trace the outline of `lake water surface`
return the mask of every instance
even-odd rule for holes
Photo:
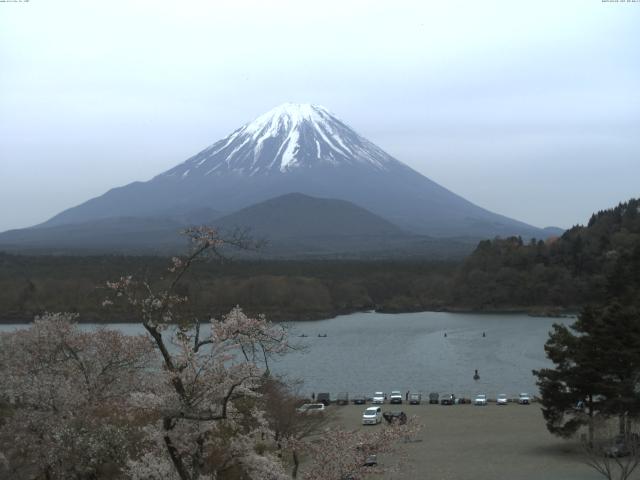
[[[321,321],[288,322],[293,342],[305,347],[304,351],[290,353],[274,362],[272,369],[293,379],[303,379],[302,393],[330,391],[333,395],[341,391],[370,395],[377,390],[388,392],[392,389],[443,393],[448,392],[469,397],[478,393],[485,393],[492,397],[499,393],[515,395],[520,392],[538,393],[531,370],[551,365],[544,355],[543,347],[553,322],[571,323],[574,319],[555,319],[530,317],[523,314],[471,314],[432,312],[397,314],[384,314],[371,312],[347,315]],[[144,330],[137,324],[113,324],[108,326],[131,334],[140,333]],[[0,325],[0,331],[9,331],[26,325]],[[472,380],[476,368],[481,376],[478,381]],[[91,324],[83,324],[83,328],[96,328]]]

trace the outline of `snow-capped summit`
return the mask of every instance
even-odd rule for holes
[[[284,173],[303,168],[339,166],[364,166],[384,171],[399,162],[354,131],[322,106],[309,104],[285,103],[269,111],[177,166],[161,175],[183,178],[198,176],[220,175],[232,172],[253,176],[263,174]]]
[[[266,127],[272,130],[277,128],[283,124],[287,128],[294,128],[305,121],[322,122],[328,117],[336,117],[324,107],[319,105],[295,103],[284,103],[259,116],[253,121],[245,125],[247,131],[257,133],[263,131]]]

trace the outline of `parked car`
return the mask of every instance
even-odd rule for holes
[[[439,394],[434,392],[433,392],[429,394],[429,404],[438,404],[439,402]]]
[[[507,405],[508,401],[507,395],[505,394],[498,394],[496,401],[496,404],[499,405]]]
[[[326,406],[330,406],[330,394],[325,392],[321,393],[318,393],[316,399],[317,402],[322,403]]]
[[[349,402],[349,396],[347,392],[340,392],[339,394],[338,392],[336,403],[339,405],[347,405]]]
[[[519,396],[518,403],[521,404],[530,404],[530,397],[528,393],[520,393]]]
[[[440,404],[443,405],[453,405],[455,400],[455,399],[454,395],[450,394],[444,394],[440,399]]]
[[[326,408],[324,404],[322,403],[312,403],[310,404],[304,404],[297,408],[297,411],[301,413],[311,413],[324,412],[325,408]]]
[[[352,399],[353,404],[358,405],[362,405],[366,404],[366,397],[363,395],[355,395]]]
[[[416,405],[421,403],[421,394],[419,393],[411,393],[409,396],[409,403],[413,405]]]
[[[369,407],[363,412],[362,419],[362,425],[373,425],[381,423],[382,419],[382,414],[381,407],[377,407],[373,406],[374,407]]]
[[[633,454],[635,456],[640,450],[640,438],[637,433],[633,433],[627,436],[623,435],[617,435],[613,440],[610,446],[607,447],[604,451],[605,456],[615,458],[628,456]]]
[[[487,396],[484,394],[477,394],[474,400],[474,405],[479,406],[486,406],[487,404]]]
[[[375,404],[383,404],[385,400],[385,394],[382,392],[375,392],[372,399],[372,403]]]
[[[377,466],[378,462],[377,461],[377,455],[375,454],[371,454],[369,455],[368,455],[364,462],[363,466]]]
[[[395,391],[392,391],[389,398],[390,400],[390,404],[402,404],[403,398],[401,391],[393,390]]]

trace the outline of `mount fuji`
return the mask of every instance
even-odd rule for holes
[[[515,235],[542,238],[549,236],[549,232],[486,210],[439,185],[388,154],[356,132],[322,106],[289,103],[277,107],[262,115],[178,165],[146,182],[136,182],[110,190],[104,194],[60,213],[44,223],[21,232],[34,231],[73,225],[76,231],[81,224],[94,225],[108,221],[112,226],[114,219],[131,218],[184,220],[216,223],[215,219],[279,196],[296,193],[308,196],[347,201],[380,217],[380,221],[388,222],[407,234],[434,237],[457,237],[480,238]]]

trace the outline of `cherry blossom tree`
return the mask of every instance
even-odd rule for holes
[[[264,316],[248,317],[238,306],[222,318],[203,322],[189,311],[188,298],[177,294],[180,282],[196,262],[210,255],[221,257],[220,249],[228,245],[247,248],[246,238],[223,239],[214,228],[200,227],[186,231],[194,247],[186,257],[174,257],[160,289],[145,280],[137,281],[128,276],[107,284],[116,296],[112,301],[122,299],[131,307],[154,342],[162,358],[161,378],[155,390],[142,399],[140,407],[158,412],[161,421],[150,432],[144,455],[131,461],[129,473],[132,478],[168,478],[187,479],[216,478],[280,479],[291,478],[285,473],[282,450],[292,452],[294,460],[293,475],[298,471],[298,452],[305,452],[311,461],[304,478],[341,478],[336,472],[348,471],[360,475],[369,472],[361,468],[368,453],[389,451],[400,436],[412,433],[415,421],[406,426],[394,426],[374,432],[323,431],[316,435],[318,424],[306,421],[297,414],[295,402],[288,402],[275,419],[264,389],[273,380],[269,375],[269,360],[275,355],[282,355],[292,348],[285,327],[270,323]],[[327,467],[325,448],[336,461],[332,467]],[[285,426],[287,417],[295,420]]]
[[[132,419],[128,401],[131,390],[138,388],[153,351],[152,345],[146,336],[127,336],[117,331],[100,328],[92,332],[82,331],[74,322],[77,315],[58,313],[39,316],[30,328],[0,335],[0,382],[7,406],[0,421],[0,451],[8,478],[92,478],[106,471],[115,478],[140,435]]]
[[[134,478],[148,478],[150,466],[155,464],[152,458],[168,457],[177,477],[182,480],[205,478],[256,478],[273,479],[288,478],[278,457],[272,451],[267,441],[273,436],[259,406],[259,390],[272,356],[285,353],[289,348],[287,331],[281,326],[273,325],[262,316],[255,318],[245,315],[238,306],[221,319],[209,319],[206,324],[190,312],[187,298],[176,293],[181,281],[195,262],[209,255],[220,256],[220,249],[227,245],[246,247],[246,242],[241,238],[223,239],[214,228],[200,227],[186,231],[194,247],[187,256],[173,258],[166,277],[159,288],[146,280],[136,280],[129,276],[107,284],[115,295],[107,304],[119,299],[128,304],[152,339],[160,355],[162,364],[155,387],[140,397],[140,408],[156,411],[160,419],[146,446],[145,455],[130,462],[129,473]]]

